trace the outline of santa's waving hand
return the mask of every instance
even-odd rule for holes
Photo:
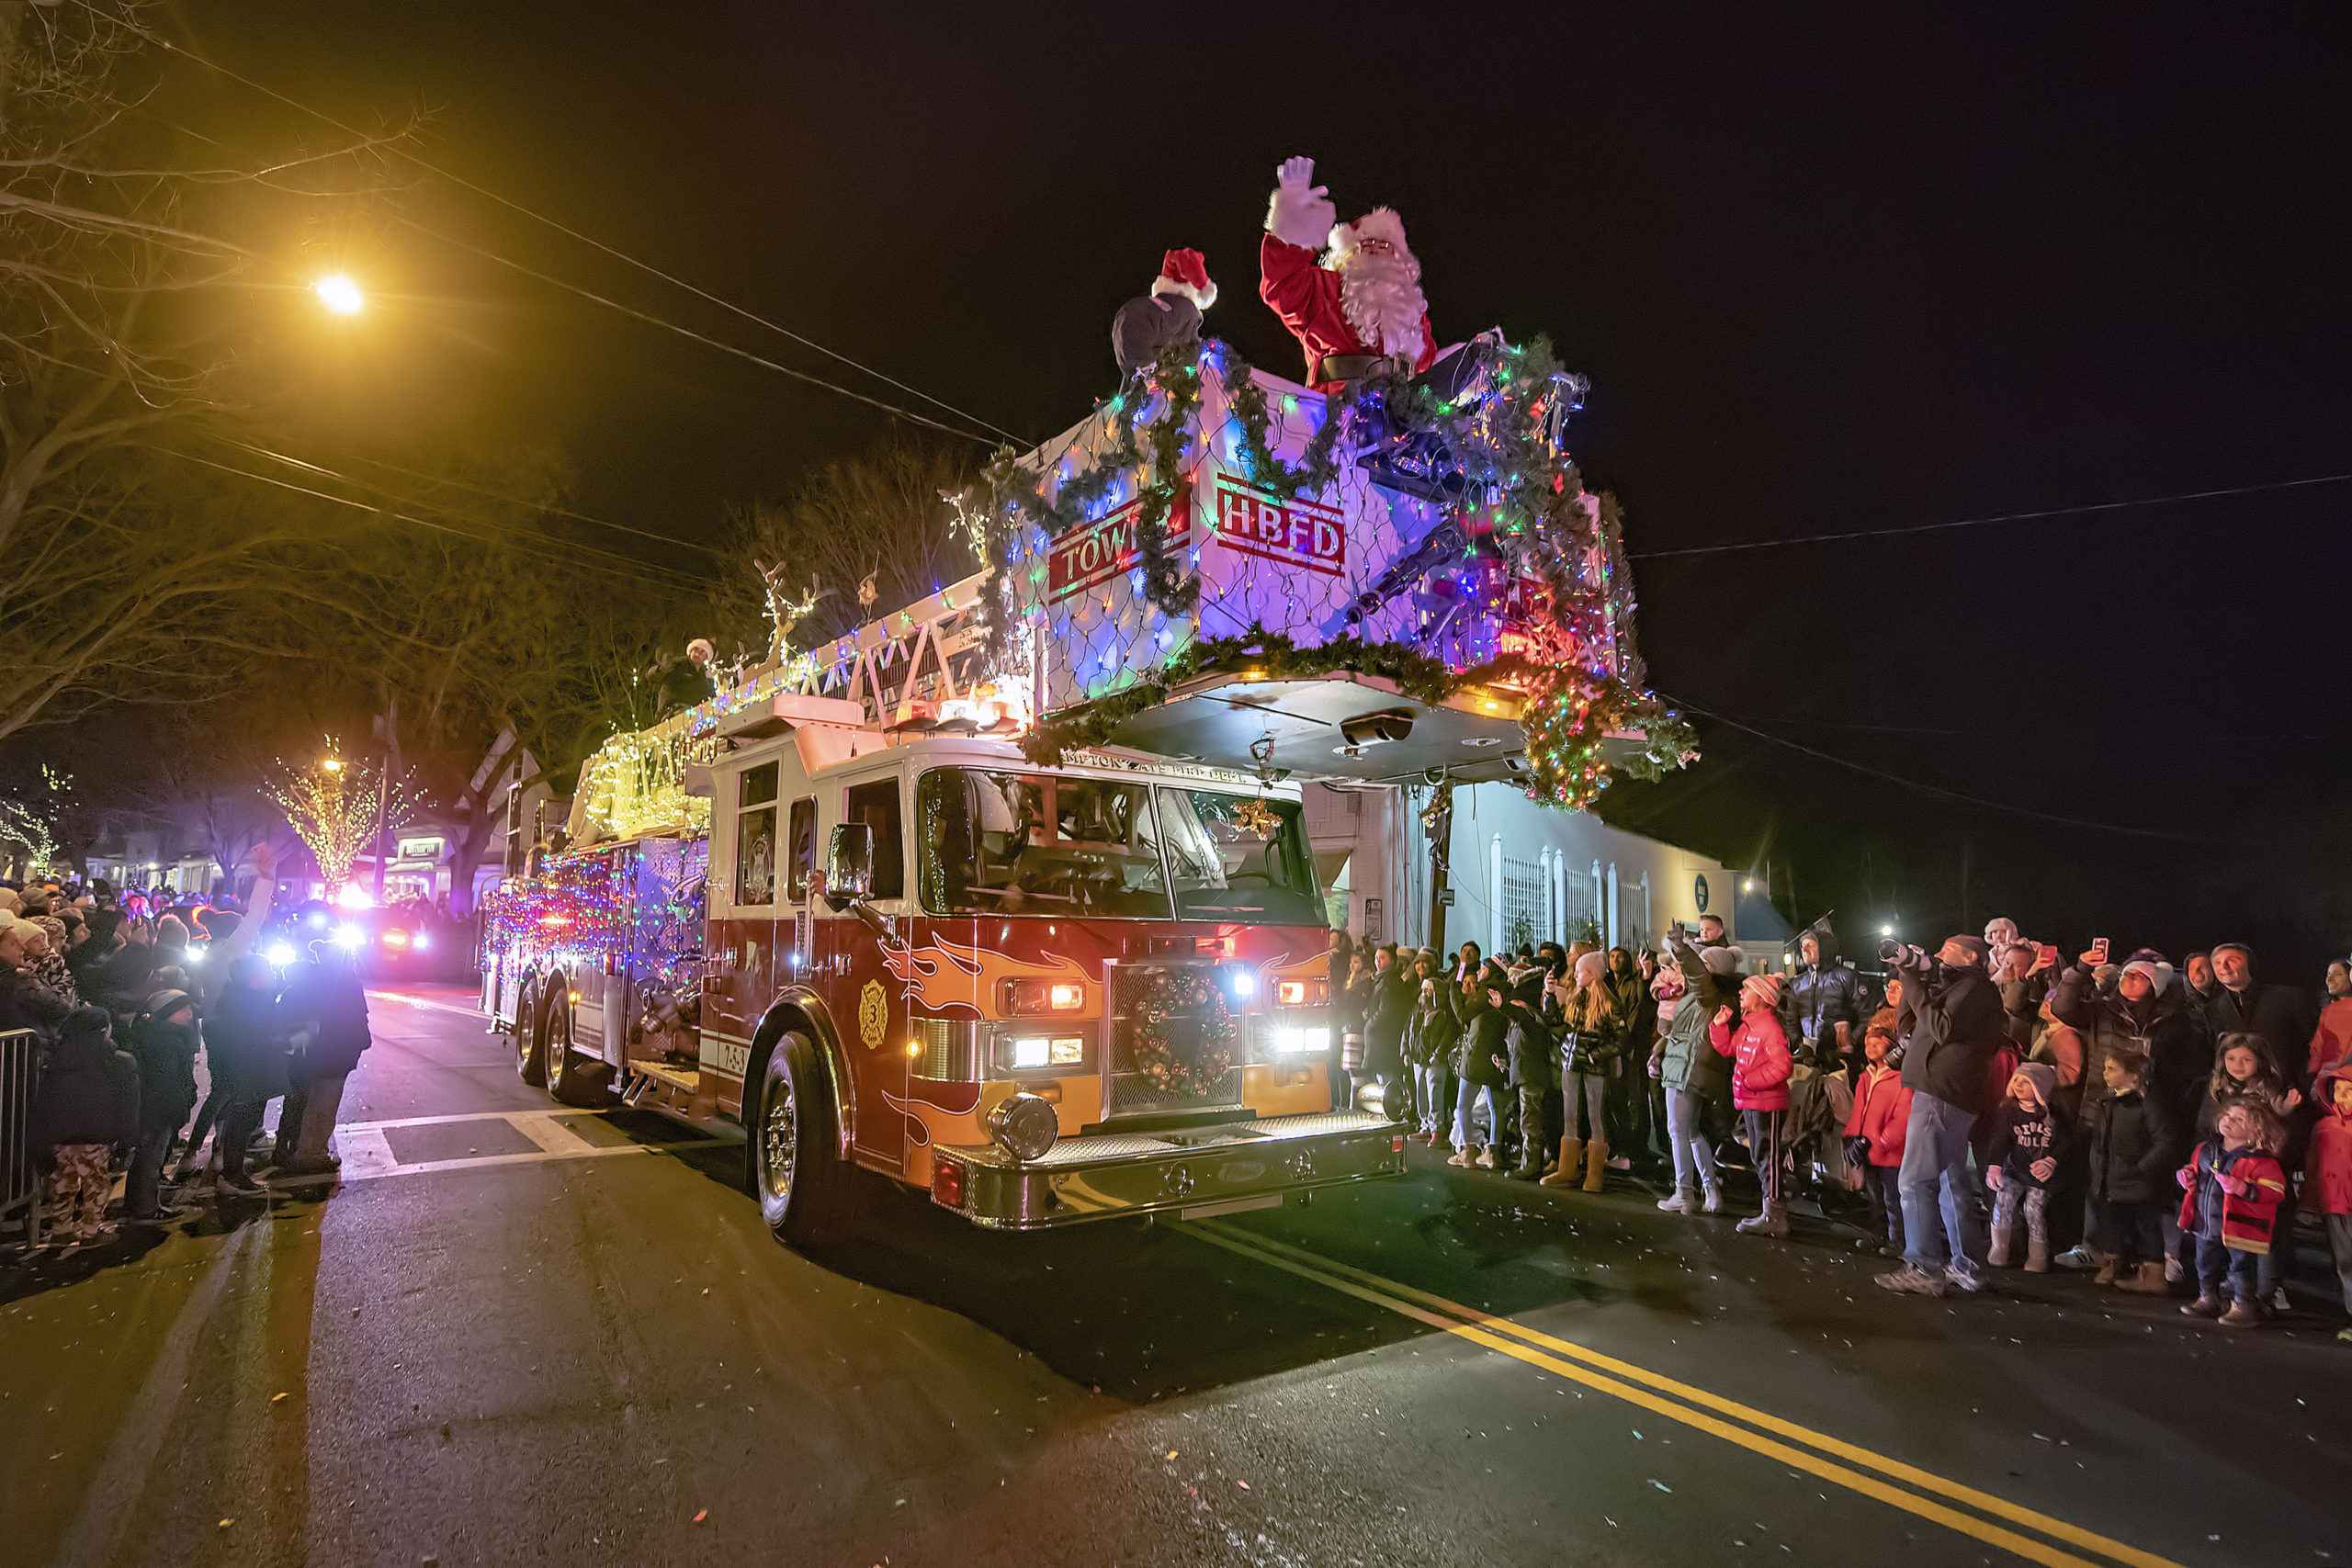
[[[1319,390],[1329,390],[1400,361],[1418,373],[1438,357],[1416,262],[1408,247],[1401,220],[1387,208],[1375,209],[1352,224],[1335,224],[1336,210],[1324,187],[1313,184],[1314,160],[1294,156],[1279,166],[1261,244],[1261,296],[1299,340],[1306,356],[1308,380]],[[1329,259],[1318,264],[1315,247],[1329,242]]]

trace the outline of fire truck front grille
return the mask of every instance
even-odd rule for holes
[[[1154,978],[1169,965],[1111,965],[1108,979],[1110,1047],[1105,1089],[1105,1117],[1239,1107],[1243,1099],[1246,1028],[1237,1035],[1232,1055],[1235,1066],[1196,1096],[1165,1093],[1139,1071],[1135,1054],[1135,1010]]]

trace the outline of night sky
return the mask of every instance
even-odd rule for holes
[[[1358,12],[1342,44],[1335,8],[1082,8],[1050,23],[958,7],[410,4],[368,7],[204,0],[174,18],[193,49],[356,124],[428,114],[424,153],[437,163],[1024,437],[1060,430],[1114,387],[1106,323],[1173,244],[1201,247],[1225,292],[1209,326],[1266,368],[1296,376],[1297,349],[1255,297],[1255,246],[1275,163],[1306,152],[1346,216],[1389,203],[1406,219],[1441,337],[1544,332],[1594,388],[1575,444],[1589,481],[1623,500],[1654,683],[1699,714],[1708,762],[1666,785],[1612,791],[1609,817],[1770,872],[1800,919],[1827,905],[1923,937],[2005,910],[2049,940],[2200,944],[2244,932],[2300,967],[2344,942],[2347,839],[2342,723],[2352,483],[1868,540],[1679,557],[1668,552],[2352,473],[2346,50],[2341,9],[1975,8],[1932,25],[1906,8],[1595,7]],[[582,509],[678,537],[713,538],[728,502],[783,494],[809,465],[872,443],[888,428],[875,411],[622,318],[389,220],[287,243],[340,258],[393,299],[319,367],[311,456],[518,443],[564,458]],[[891,401],[912,400],[439,180],[421,177],[398,209],[430,229]],[[158,102],[218,134],[329,135],[239,85],[187,74]]]

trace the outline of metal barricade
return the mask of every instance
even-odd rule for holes
[[[30,1202],[39,1190],[40,1179],[31,1145],[30,1122],[39,1077],[40,1040],[33,1031],[22,1030],[0,1032],[0,1219],[11,1218]]]

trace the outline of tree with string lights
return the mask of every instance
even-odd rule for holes
[[[382,771],[371,764],[346,760],[330,738],[327,753],[314,767],[297,768],[281,761],[265,788],[314,858],[331,900],[349,880],[356,857],[381,832],[396,832],[414,818],[416,805],[399,776],[387,780]]]

